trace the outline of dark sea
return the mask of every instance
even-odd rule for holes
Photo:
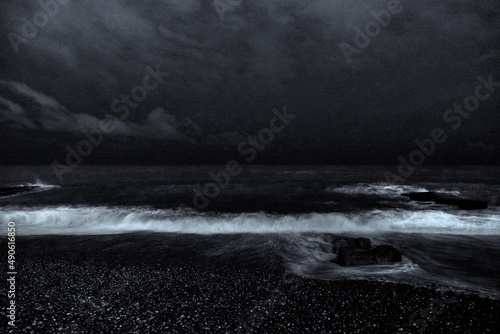
[[[243,170],[216,193],[213,186],[205,208],[197,209],[193,202],[195,191],[214,181],[209,173],[217,174],[225,166],[81,166],[63,175],[63,182],[59,182],[50,166],[1,166],[0,171],[0,188],[20,186],[38,186],[29,191],[6,195],[0,198],[0,219],[5,236],[9,220],[15,222],[17,235],[91,235],[151,232],[173,235],[189,235],[192,242],[210,237],[211,247],[205,255],[221,258],[235,254],[248,261],[265,261],[269,257],[279,256],[290,271],[302,276],[326,280],[351,279],[408,283],[417,286],[445,286],[496,299],[500,297],[500,167],[461,166],[455,167],[423,167],[402,184],[388,184],[384,178],[384,171],[395,171],[395,167],[373,166],[242,166]],[[372,244],[391,244],[403,253],[403,261],[395,264],[352,267],[343,267],[333,263],[332,239],[338,235],[370,237]],[[457,197],[489,201],[489,209],[466,211],[454,206],[412,201],[400,194],[418,191],[434,191]],[[190,246],[177,244],[171,247]]]

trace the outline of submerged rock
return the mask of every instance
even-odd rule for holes
[[[379,264],[398,262],[402,262],[402,253],[391,245],[382,245],[372,248],[370,240],[366,238],[340,238],[334,240],[334,250],[338,254],[335,262],[343,266],[355,266]]]
[[[414,192],[410,193],[404,193],[400,195],[407,197],[411,200],[417,201],[434,202],[438,204],[455,205],[459,207],[459,209],[469,210],[478,209],[484,209],[488,208],[488,203],[485,201],[465,199],[460,198],[438,193],[432,192]]]
[[[352,252],[341,249],[338,254],[337,260],[340,265],[349,266],[371,265],[376,264],[381,264],[398,262],[402,262],[402,253],[398,250],[392,246],[388,245],[381,245],[369,250],[360,252],[356,251]]]
[[[436,197],[436,193],[432,192],[414,192],[410,193],[404,193],[400,195],[403,196],[409,197],[410,200],[421,201],[434,201]]]
[[[354,249],[362,249],[367,250],[371,248],[371,243],[370,239],[366,238],[338,238],[334,240],[334,250],[337,254],[341,248]]]
[[[0,197],[2,197],[12,195],[19,193],[30,191],[34,190],[35,189],[39,187],[37,186],[15,186],[11,187],[1,187],[0,190]]]
[[[458,202],[458,205],[460,209],[470,210],[477,209],[486,209],[488,208],[488,204],[486,201],[470,200],[462,200]]]

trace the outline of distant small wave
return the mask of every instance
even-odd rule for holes
[[[403,193],[408,192],[422,192],[429,191],[425,188],[408,185],[397,185],[386,183],[378,182],[380,183],[358,183],[350,185],[338,186],[331,186],[327,187],[326,192],[335,193],[340,193],[350,195],[378,195],[399,196]]]
[[[44,182],[37,178],[34,183],[28,182],[14,185],[10,186],[0,187],[0,198],[4,198],[17,196],[21,195],[26,194],[36,193],[53,189],[62,188],[58,185],[53,185],[44,183]]]
[[[358,183],[349,185],[337,186],[328,186],[325,191],[329,193],[338,193],[353,196],[359,195],[374,196],[400,197],[402,193],[415,192],[422,192],[433,191],[449,195],[460,196],[460,191],[456,190],[450,190],[442,188],[438,189],[427,189],[429,188],[413,185],[400,185],[381,182],[375,183]]]
[[[54,185],[48,184],[44,182],[38,178],[37,177],[34,183],[32,183],[28,182],[16,185],[19,186],[28,186],[44,188],[50,188],[48,189],[56,188],[60,188],[60,186],[58,185]]]

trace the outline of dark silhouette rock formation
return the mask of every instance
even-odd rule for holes
[[[369,265],[389,263],[400,262],[402,261],[402,253],[391,245],[380,245],[371,249],[371,241],[366,238],[339,238],[334,240],[334,251],[338,254],[335,262],[343,266],[354,266]]]

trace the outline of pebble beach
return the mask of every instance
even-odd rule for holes
[[[340,280],[332,281],[309,279],[288,273],[278,257],[265,262],[239,260],[237,254],[231,259],[199,255],[206,253],[210,238],[193,246],[188,236],[134,233],[122,235],[81,236],[34,236],[18,238],[18,281],[16,301],[18,306],[15,333],[456,333],[494,333],[499,324],[500,301],[452,290],[445,287],[426,288],[388,282],[374,282],[358,280]]]

